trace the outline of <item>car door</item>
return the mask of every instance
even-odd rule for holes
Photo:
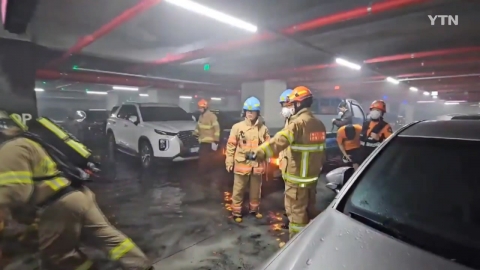
[[[365,120],[366,120],[366,116],[360,104],[360,103],[355,100],[351,99],[347,99],[346,102],[347,100],[348,109],[352,112],[353,116],[352,123],[354,124],[358,124],[362,125]]]
[[[116,114],[116,118],[108,120],[111,127],[114,132],[116,143],[118,145],[121,147],[126,147],[126,142],[125,144],[126,137],[125,133],[126,129],[125,126],[127,121],[126,119],[128,112],[128,105],[122,105]]]
[[[137,106],[133,105],[124,105],[126,108],[126,116],[125,121],[123,126],[124,130],[123,132],[124,134],[124,141],[125,145],[128,149],[136,151],[137,149],[138,140],[136,139],[139,128],[137,126],[140,120],[138,111]],[[133,116],[135,116],[137,120],[138,121],[134,123],[128,119]]]

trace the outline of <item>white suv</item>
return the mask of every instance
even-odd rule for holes
[[[113,159],[117,150],[126,154],[140,157],[143,168],[149,168],[154,158],[158,158],[168,161],[184,161],[198,158],[199,143],[197,139],[193,134],[196,124],[192,116],[178,106],[169,104],[149,103],[126,103],[113,110],[107,122],[106,128],[106,132],[108,140],[109,154]]]

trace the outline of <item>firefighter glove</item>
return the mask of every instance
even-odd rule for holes
[[[245,155],[245,159],[248,160],[254,161],[256,158],[256,154],[253,152],[247,152]]]
[[[211,148],[213,151],[217,151],[218,147],[218,142],[214,142],[211,144]]]

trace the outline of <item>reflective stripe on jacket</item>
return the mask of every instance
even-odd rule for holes
[[[233,166],[234,173],[242,175],[249,175],[252,171],[253,167],[253,174],[263,174],[265,171],[265,162],[261,162],[246,160],[245,155],[249,152],[253,151],[262,143],[270,139],[269,133],[267,127],[263,124],[263,120],[259,117],[256,123],[252,125],[251,121],[247,119],[234,125],[233,124],[227,144],[226,155],[226,167]]]
[[[218,142],[220,134],[220,129],[217,117],[213,112],[207,110],[202,114],[200,115],[194,134],[198,136],[199,143],[207,143]]]
[[[260,146],[256,151],[257,159],[265,159],[276,155],[283,151],[283,158],[280,164],[283,178],[286,182],[303,187],[317,182],[322,167],[325,160],[325,144],[326,130],[324,124],[319,120],[315,118],[309,109],[305,108],[300,111],[289,119],[288,126],[279,132],[272,138]]]
[[[56,165],[50,157],[40,145],[26,138],[16,138],[5,143],[0,149],[0,205],[5,206],[20,204],[32,203],[36,205],[41,203],[53,195],[58,191],[70,185],[70,181],[62,177],[55,177],[59,173]],[[36,182],[34,183],[33,178],[48,177],[52,175],[52,179]],[[35,194],[33,191],[35,183]]]

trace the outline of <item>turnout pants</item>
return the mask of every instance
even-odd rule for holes
[[[199,150],[199,157],[198,161],[199,173],[202,175],[210,172],[212,168],[212,164],[214,163],[215,152],[212,149],[212,144],[210,143],[200,143]]]
[[[126,269],[148,269],[151,265],[144,253],[128,238],[110,224],[97,205],[94,195],[88,188],[84,188],[78,191],[74,191],[67,194],[45,207],[39,218],[39,244],[42,263],[42,269],[55,270],[83,270],[92,269],[93,263],[82,253],[78,249],[81,243],[107,252],[110,259],[118,262]]]
[[[244,175],[234,174],[234,182],[232,196],[232,212],[233,216],[242,217],[242,208],[245,191],[249,188],[249,209],[251,213],[258,212],[260,203],[261,193],[262,175]]]
[[[287,216],[289,220],[289,227],[290,239],[292,238],[312,220],[316,217],[317,213],[316,208],[316,184],[306,187],[298,187],[297,185],[286,182],[285,185],[285,208]]]

